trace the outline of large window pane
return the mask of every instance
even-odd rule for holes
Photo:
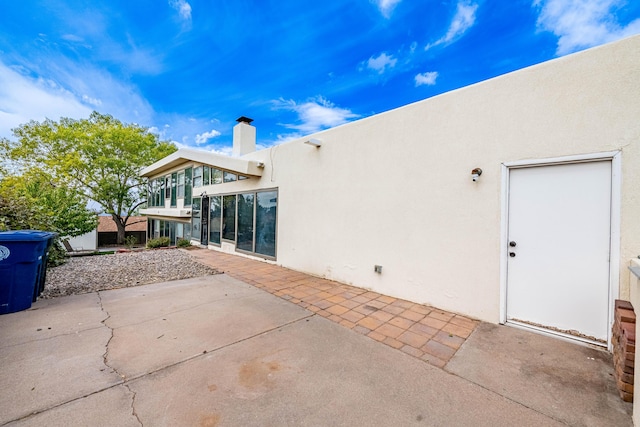
[[[210,185],[210,169],[208,166],[204,166],[203,169],[203,186]]]
[[[254,209],[254,193],[249,194],[238,194],[237,207],[238,226],[237,233],[237,248],[241,250],[249,251],[253,252],[253,231]]]
[[[236,200],[236,195],[230,195],[228,196],[223,196],[223,225],[222,238],[228,240],[235,240],[235,222]]]
[[[200,166],[193,168],[193,186],[194,188],[202,186],[202,175],[203,171],[201,166]]]
[[[171,176],[171,197],[170,206],[172,207],[176,207],[177,205],[177,194],[176,190],[177,182],[177,174],[175,171]]]
[[[221,196],[211,196],[210,199],[210,224],[209,222],[210,238],[209,236],[210,243],[220,244],[221,234],[221,223],[222,215]]]
[[[221,184],[223,181],[222,171],[218,169],[212,168],[211,169],[211,184]]]
[[[194,198],[192,202],[192,213],[191,230],[192,238],[199,241],[201,238],[201,198]]]
[[[172,197],[171,196],[171,186],[170,188],[171,176],[169,175],[168,174],[165,178],[165,185],[164,183],[165,192],[164,199]]]
[[[176,239],[183,239],[184,237],[184,225],[185,224],[177,222],[179,223],[176,223]]]
[[[172,221],[170,221],[169,224],[169,229],[170,245],[172,246],[176,245],[176,222]]]
[[[185,182],[185,175],[183,171],[182,171],[178,173],[177,178],[177,197],[180,198],[184,198]]]
[[[159,207],[164,207],[164,200],[163,193],[164,179],[162,178],[157,178],[156,181],[156,192],[155,196],[156,200],[156,206]]]
[[[265,255],[275,257],[276,255],[276,230],[277,208],[277,191],[268,191],[266,192],[259,192],[256,194],[257,198],[256,217],[256,237],[255,252]]]
[[[191,223],[184,223],[184,238],[188,240],[191,240]]]
[[[185,169],[185,187],[184,202],[184,206],[190,206],[192,202],[192,168],[189,168]]]
[[[223,180],[225,183],[228,182],[233,182],[237,180],[237,175],[233,173],[224,171],[223,176]]]

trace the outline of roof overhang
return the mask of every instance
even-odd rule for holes
[[[208,165],[228,171],[234,172],[239,174],[258,177],[262,175],[264,168],[260,166],[262,162],[231,157],[200,150],[186,149],[183,148],[143,169],[140,173],[140,177],[149,177],[161,174],[182,164],[192,161]]]
[[[191,218],[191,209],[189,208],[184,209],[170,208],[145,208],[140,210],[140,214],[147,216],[175,217],[178,218]]]

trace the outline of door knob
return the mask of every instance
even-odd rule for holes
[[[509,244],[510,247],[516,247],[516,242],[514,241],[510,241]]]

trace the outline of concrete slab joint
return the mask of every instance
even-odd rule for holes
[[[109,313],[105,308],[103,304],[102,297],[100,291],[97,292],[99,303],[101,310],[106,316],[101,322],[110,332],[110,336],[105,346],[105,351],[103,355],[103,362],[106,367],[110,369],[122,378],[122,384],[128,391],[131,395],[131,408],[132,414],[136,419],[142,427],[143,424],[138,415],[135,406],[136,392],[132,390],[129,386],[127,382],[126,376],[118,372],[117,368],[109,365],[108,360],[109,346],[114,336],[114,328],[110,327],[106,322],[112,317]]]

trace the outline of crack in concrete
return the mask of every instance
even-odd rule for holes
[[[208,356],[216,352],[251,339],[274,332],[281,329],[314,317],[318,317],[316,313],[311,313],[307,315],[254,334],[210,350],[206,350],[201,353],[196,354],[179,361],[166,365],[154,370],[127,378],[126,376],[119,373],[117,369],[109,365],[108,360],[108,347],[111,341],[114,337],[114,329],[108,326],[105,322],[109,320],[111,316],[103,307],[100,291],[97,292],[100,308],[107,316],[100,322],[111,331],[111,335],[105,346],[105,352],[103,355],[103,364],[117,374],[122,379],[117,384],[111,385],[92,392],[26,415],[10,421],[9,423],[28,419],[34,416],[45,412],[91,396],[121,385],[125,387],[132,395],[131,404],[132,414],[141,426],[145,426],[136,411],[135,404],[137,393],[130,388],[129,382],[153,375],[158,372],[178,366],[195,359]]]
[[[132,394],[131,405],[132,414],[136,419],[141,426],[144,426],[136,411],[135,404],[136,393],[132,390],[127,382],[126,376],[120,373],[116,368],[109,365],[108,360],[109,345],[114,337],[114,329],[108,326],[106,322],[110,319],[111,316],[109,312],[104,308],[102,298],[99,290],[95,293],[97,293],[101,310],[108,316],[101,321],[104,326],[110,330],[111,334],[105,346],[105,351],[103,355],[103,361],[104,365],[110,369],[118,375],[123,380],[122,385]]]

